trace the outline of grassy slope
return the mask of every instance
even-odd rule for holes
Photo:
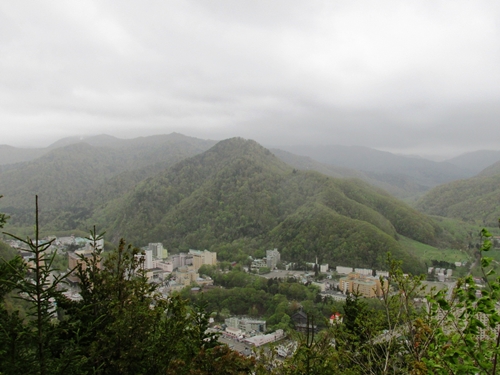
[[[403,247],[407,251],[428,264],[433,260],[444,261],[451,263],[458,262],[466,262],[472,260],[471,256],[467,251],[463,250],[447,248],[445,249],[441,249],[430,245],[424,244],[406,237],[401,236],[400,243]]]

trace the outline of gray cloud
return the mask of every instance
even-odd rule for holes
[[[81,1],[77,0],[37,2],[20,0],[0,3],[0,144],[46,144],[62,136],[105,133],[122,137],[177,132],[199,137],[218,139],[237,135],[276,145],[286,143],[357,144],[401,152],[449,153],[481,148],[500,148],[499,114],[497,109],[500,96],[500,5],[494,1],[331,1],[260,1],[244,2],[222,1],[145,2],[133,1]]]

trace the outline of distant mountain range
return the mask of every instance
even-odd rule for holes
[[[397,197],[404,198],[421,195],[431,188],[448,182],[471,177],[495,162],[500,160],[500,151],[481,151],[465,154],[447,161],[437,162],[419,158],[403,156],[359,146],[296,146],[283,147],[284,150],[294,154],[306,156],[327,165],[359,171],[365,174],[361,178],[372,184],[383,188]]]
[[[331,262],[352,260],[358,267],[380,265],[388,249],[416,267],[424,266],[402,248],[397,240],[399,234],[423,243],[434,243],[442,238],[441,229],[426,217],[388,195],[385,191],[397,197],[422,196],[416,205],[417,209],[427,214],[449,217],[476,223],[497,223],[500,193],[500,162],[494,162],[500,153],[492,151],[478,151],[440,163],[359,147],[295,147],[288,151],[277,149],[268,150],[252,141],[233,139],[220,142],[193,138],[174,134],[124,140],[104,135],[86,138],[65,138],[44,149],[23,150],[4,146],[0,149],[0,195],[0,211],[11,215],[10,226],[32,227],[34,194],[40,195],[42,226],[49,230],[85,229],[96,223],[115,239],[122,236],[139,245],[147,241],[161,241],[171,248],[186,249],[191,246],[212,248],[222,252],[245,254],[257,247],[281,247],[290,258],[301,260],[313,255]]]
[[[330,176],[342,178],[356,177],[385,190],[396,197],[414,199],[422,195],[431,188],[448,182],[471,177],[500,160],[500,151],[484,150],[464,154],[443,162],[436,162],[420,158],[399,155],[358,146],[299,146],[282,147],[271,151],[281,159],[299,170],[315,170]],[[117,170],[151,166],[152,163],[161,163],[167,159],[171,162],[178,161],[185,157],[194,155],[193,151],[202,152],[214,145],[217,141],[206,141],[173,133],[174,134],[143,137],[126,140],[106,135],[87,137],[69,137],[58,141],[46,148],[34,149],[24,149],[0,145],[0,171],[12,169],[14,164],[34,160],[54,150],[79,143],[85,143],[92,146],[115,149],[120,153],[119,157],[123,159],[123,166],[117,166]],[[187,151],[183,153],[181,148],[173,145],[186,144]],[[173,146],[173,152],[166,146]],[[164,152],[171,152],[166,156]],[[170,160],[171,155],[175,158]],[[135,160],[135,165],[131,160]]]

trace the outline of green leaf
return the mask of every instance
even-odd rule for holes
[[[490,232],[485,228],[483,228],[480,233],[480,236],[483,237],[490,237],[492,236]]]
[[[484,257],[482,258],[481,259],[481,266],[484,268],[489,267],[493,259],[490,257]]]

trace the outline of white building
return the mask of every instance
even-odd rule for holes
[[[274,342],[285,337],[284,331],[280,329],[276,331],[276,332],[264,335],[255,336],[247,338],[243,341],[251,345],[258,347],[271,342]]]
[[[280,254],[276,247],[275,249],[271,250],[266,250],[266,259],[267,267],[271,269],[272,270],[275,268],[280,261]]]
[[[193,259],[192,255],[184,253],[178,253],[180,254],[175,254],[170,257],[170,259],[173,265],[173,268],[176,269],[180,267],[191,265],[193,264]]]
[[[351,267],[336,266],[336,272],[339,274],[349,274],[353,272],[353,268]]]
[[[162,243],[149,243],[148,246],[148,250],[151,250],[153,253],[153,257],[156,259],[160,259],[167,258],[168,254],[166,248],[165,250]]]
[[[145,253],[145,257],[144,268],[147,269],[152,269],[153,267],[153,251],[151,250],[146,250]]]
[[[143,263],[142,268],[146,270],[152,269],[153,267],[153,252],[150,250],[143,250],[143,253],[137,254],[135,255],[137,260],[142,261],[143,261]]]
[[[355,273],[366,276],[371,276],[373,275],[373,271],[370,269],[360,268],[356,268],[354,269]]]

